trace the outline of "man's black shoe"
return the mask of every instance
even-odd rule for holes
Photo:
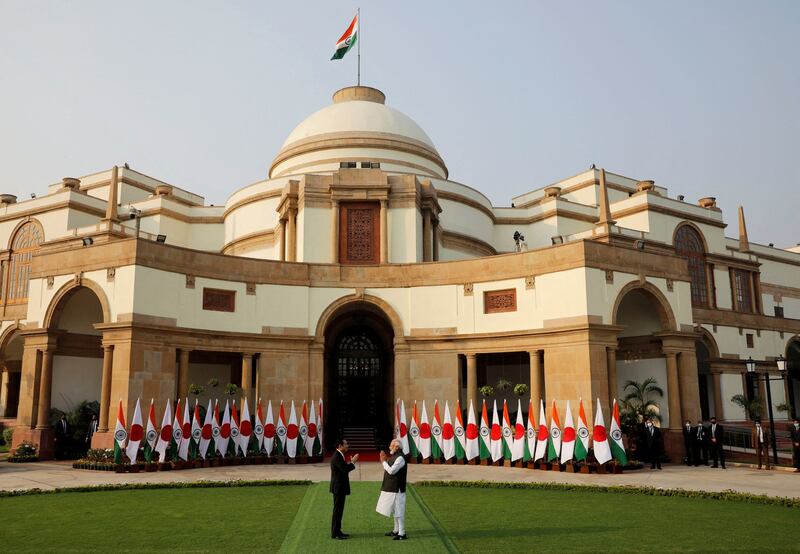
[[[394,537],[398,535],[398,533],[397,533],[393,531],[389,532],[386,532],[384,535],[384,536],[389,537]]]
[[[404,533],[403,535],[397,534],[398,535],[394,536],[393,540],[406,540],[407,538],[407,537]]]
[[[332,537],[332,539],[339,540],[346,540],[347,538],[347,536],[343,535],[337,535],[339,536]]]
[[[350,534],[345,533],[341,532],[339,536],[342,538],[346,538],[345,539],[350,537]]]

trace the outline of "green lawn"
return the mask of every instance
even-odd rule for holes
[[[433,487],[417,487],[417,491],[459,550],[466,552],[587,552],[687,551],[794,552],[800,551],[796,530],[800,520],[800,509],[707,499],[549,490],[533,490]]]
[[[0,551],[15,552],[315,552],[500,552],[765,551],[800,552],[795,530],[800,519],[800,509],[779,506],[721,500],[587,491],[421,486],[410,488],[407,500],[407,542],[394,541],[383,536],[393,523],[375,512],[379,483],[357,483],[347,501],[343,527],[352,537],[344,542],[329,539],[332,500],[326,484],[71,492],[0,498]]]
[[[277,551],[308,487],[303,485],[288,486],[172,489],[76,492],[0,498],[1,552],[202,552],[215,551],[248,552],[256,551],[273,552]]]

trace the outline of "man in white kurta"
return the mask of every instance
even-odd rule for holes
[[[385,536],[391,536],[395,540],[406,540],[406,533],[404,522],[406,499],[406,485],[407,467],[399,439],[394,439],[390,445],[390,453],[381,452],[380,457],[384,470],[384,477],[381,489],[381,493],[376,508],[377,512],[387,517],[394,517],[394,526],[393,531],[387,532]]]

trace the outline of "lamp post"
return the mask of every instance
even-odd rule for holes
[[[777,445],[775,434],[772,400],[771,395],[770,381],[779,380],[783,382],[786,370],[786,360],[780,355],[776,361],[781,375],[779,379],[771,379],[768,371],[765,371],[763,377],[767,395],[767,400],[770,429],[770,440],[773,453],[773,461],[776,466],[778,464]],[[752,375],[754,380],[758,381],[762,378],[756,371],[756,362],[750,356],[745,363],[748,374]]]

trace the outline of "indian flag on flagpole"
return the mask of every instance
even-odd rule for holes
[[[419,455],[419,437],[420,433],[418,423],[417,404],[415,400],[412,412],[411,422],[408,434],[409,438],[409,451],[411,456],[415,458]]]
[[[479,430],[480,437],[479,444],[479,451],[480,459],[484,460],[489,458],[491,454],[491,433],[488,420],[486,401],[485,398],[482,402],[482,408],[480,425]]]
[[[122,403],[122,399],[119,400],[118,411],[114,435],[115,442],[114,443],[114,464],[122,464],[122,455],[128,435],[126,429],[125,418]]]
[[[524,451],[523,460],[524,462],[532,461],[535,453],[536,439],[536,427],[534,423],[533,404],[530,398],[529,403]]]
[[[589,449],[589,439],[590,435],[587,423],[582,397],[579,402],[579,412],[577,430],[577,438],[575,446],[575,457],[576,461],[584,461],[587,457]]]
[[[147,428],[145,436],[144,457],[146,462],[152,462],[153,454],[158,436],[158,432],[156,430],[156,423],[155,414],[154,399],[151,399],[151,402],[148,415]]]
[[[347,52],[349,52],[356,44],[358,40],[358,35],[359,17],[357,13],[347,29],[337,42],[335,50],[331,60],[338,60],[343,58]]]
[[[466,448],[466,439],[461,408],[459,399],[457,400],[455,412],[454,434],[455,438],[455,455],[458,460],[462,460],[465,458]],[[473,422],[473,428],[474,426],[474,420]]]
[[[553,400],[552,404],[550,426],[550,439],[548,442],[548,446],[547,461],[557,460],[561,449],[561,436],[560,421],[555,400]]]
[[[618,405],[615,398],[613,402],[612,418],[610,426],[610,431],[611,439],[610,444],[612,455],[617,461],[623,465],[627,465],[627,458],[622,438],[620,419]]]

